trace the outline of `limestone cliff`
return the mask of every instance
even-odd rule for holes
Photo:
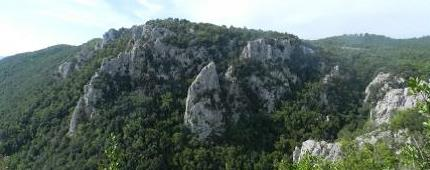
[[[397,131],[394,131],[381,127],[382,124],[387,124],[398,109],[399,110],[415,107],[416,103],[420,98],[416,96],[412,96],[408,94],[408,90],[405,86],[405,81],[402,77],[395,76],[389,73],[380,73],[366,86],[364,103],[371,107],[369,115],[370,115],[370,121],[372,121],[374,130],[356,137],[353,141],[359,148],[367,144],[373,145],[380,141],[382,141],[398,153],[401,146],[407,143],[411,143],[411,139],[406,129],[402,129]],[[326,159],[331,160],[339,159],[342,154],[339,143],[327,143],[323,141],[319,142],[308,140],[303,142],[301,147],[296,147],[296,148],[293,154],[293,158],[294,162],[298,162],[304,154],[308,153],[314,156],[320,156]]]
[[[218,76],[216,69],[215,63],[213,61],[203,68],[192,83],[188,90],[188,93],[186,101],[186,108],[184,118],[185,125],[186,125],[190,128],[192,132],[198,134],[199,139],[203,139],[207,138],[210,134],[216,135],[220,135],[224,130],[223,115],[224,109],[220,99],[220,88]]]
[[[130,29],[109,30],[104,36],[100,50],[112,48],[113,43],[125,42],[125,49],[119,52],[117,56],[108,56],[104,58],[94,75],[84,88],[84,92],[81,98],[77,103],[70,122],[70,133],[74,132],[83,114],[90,120],[97,111],[97,104],[104,100],[105,93],[111,95],[127,86],[128,90],[138,90],[151,95],[157,95],[161,92],[174,87],[187,96],[185,104],[184,117],[184,125],[198,136],[199,140],[204,140],[210,136],[218,136],[222,135],[227,124],[233,124],[245,116],[263,111],[269,113],[274,111],[281,100],[289,98],[292,93],[292,87],[299,87],[303,82],[308,80],[310,74],[319,75],[320,60],[316,51],[294,38],[261,38],[245,42],[243,46],[238,46],[241,42],[235,39],[231,39],[228,44],[224,44],[220,49],[200,43],[195,43],[198,39],[191,39],[186,46],[179,44],[171,39],[184,34],[193,37],[197,36],[195,31],[181,32],[176,32],[164,27],[151,23],[138,26],[134,26]],[[238,54],[231,55],[226,59],[225,54]],[[193,79],[191,84],[183,83]]]
[[[370,118],[373,122],[376,127],[380,125],[385,123],[389,123],[390,118],[394,115],[395,111],[400,110],[411,108],[415,107],[418,99],[416,96],[412,96],[408,94],[408,90],[404,79],[400,77],[394,76],[389,73],[379,73],[370,83],[366,88],[365,92],[366,96],[363,103],[367,103],[371,108],[370,113]]]
[[[94,39],[84,44],[80,47],[80,51],[76,54],[74,56],[72,59],[61,64],[58,68],[58,73],[61,78],[66,78],[72,73],[77,70],[79,70],[89,61],[94,57],[96,51],[101,48],[101,43],[99,39]]]

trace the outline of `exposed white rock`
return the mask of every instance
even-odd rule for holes
[[[415,107],[417,102],[420,98],[408,94],[408,90],[405,86],[405,80],[399,77],[391,75],[390,73],[379,73],[369,84],[366,88],[365,92],[366,96],[364,102],[369,104],[371,107],[370,114],[370,118],[373,122],[376,127],[380,126],[380,125],[385,123],[389,123],[389,121],[397,110],[402,110],[411,108]]]
[[[73,63],[75,62],[68,61],[66,62],[65,62],[59,66],[58,71],[58,72],[63,79],[67,77],[74,69],[75,64]]]
[[[118,56],[118,57],[110,59],[104,59],[100,67],[100,72],[106,73],[112,76],[117,75],[124,76],[128,75],[129,71],[130,64],[132,64],[131,56],[129,52],[128,54],[127,52],[125,53],[120,53]]]
[[[275,99],[277,98],[275,95],[276,92],[274,91],[270,91],[264,86],[265,82],[265,80],[261,80],[260,77],[258,77],[254,75],[251,75],[249,79],[249,85],[251,86],[252,90],[256,92],[260,99],[264,101],[263,106],[268,112],[272,112],[274,110],[275,104]],[[282,88],[278,90],[283,90]]]
[[[366,103],[368,102],[372,95],[378,95],[373,91],[377,90],[379,93],[383,93],[385,94],[387,90],[388,90],[391,88],[388,84],[387,82],[389,82],[391,77],[391,74],[389,73],[384,73],[380,72],[382,73],[378,73],[376,77],[369,83],[365,90],[365,94],[366,94],[364,101]]]
[[[61,64],[58,68],[58,72],[61,78],[66,78],[72,73],[77,70],[79,70],[90,60],[94,57],[94,52],[99,49],[100,44],[97,41],[96,45],[91,47],[86,45],[85,44],[81,46],[81,50],[69,61],[67,61]]]
[[[334,161],[340,159],[342,155],[341,148],[339,143],[328,143],[324,141],[306,140],[308,141],[303,142],[301,147],[296,147],[293,153],[293,162],[297,162],[301,160],[305,154],[309,154],[313,156],[316,156],[321,157],[327,160]]]
[[[233,66],[229,66],[224,76],[224,79],[228,82],[227,87],[227,99],[225,100],[230,101],[226,103],[229,107],[232,114],[232,120],[234,123],[238,121],[241,115],[240,113],[246,110],[247,105],[244,99],[243,91],[242,90],[239,85],[238,78],[234,76],[234,68]]]
[[[290,41],[286,39],[258,39],[253,41],[249,41],[245,48],[243,49],[241,57],[243,59],[249,59],[254,60],[263,61],[271,60],[279,58],[284,59],[289,59],[292,52],[292,47]],[[281,47],[283,48],[278,48]]]
[[[71,118],[69,125],[69,129],[67,134],[70,136],[71,136],[75,133],[77,126],[80,115],[84,112],[84,102],[83,98],[80,98],[77,103],[76,107],[75,107],[73,112]]]
[[[99,75],[96,71],[96,74],[92,76],[88,84],[84,86],[84,93],[78,101],[76,106],[75,107],[69,124],[69,128],[68,135],[71,136],[75,133],[77,126],[77,125],[81,119],[83,119],[92,118],[94,114],[96,111],[95,106],[102,96],[102,90],[94,87],[94,82],[96,82],[98,78],[99,80]]]
[[[123,76],[134,83],[148,80],[167,81],[188,79],[200,71],[188,90],[184,120],[186,125],[203,140],[209,136],[221,134],[224,130],[225,118],[229,122],[236,122],[241,115],[253,110],[250,100],[259,100],[260,106],[254,106],[271,113],[274,109],[277,103],[282,97],[287,97],[291,91],[290,85],[301,81],[297,75],[298,69],[290,71],[289,62],[294,60],[293,52],[313,53],[311,50],[299,45],[292,46],[288,39],[261,39],[248,42],[247,46],[243,49],[240,57],[241,68],[256,66],[265,68],[260,70],[254,70],[246,75],[234,74],[237,65],[232,65],[220,81],[214,63],[208,61],[217,61],[225,56],[215,49],[208,52],[208,48],[196,45],[191,45],[186,48],[166,43],[163,39],[171,36],[175,36],[176,32],[150,24],[140,26],[135,26],[129,30],[110,30],[104,35],[103,44],[105,46],[121,37],[123,33],[131,38],[126,46],[127,50],[122,52],[115,58],[108,56],[103,61],[94,79],[98,79],[98,74],[105,76]],[[84,88],[84,93],[81,98],[81,105],[77,104],[76,109],[78,113],[84,113],[90,118],[95,112],[95,106],[105,89],[96,89],[100,87],[92,84],[98,81],[90,81]],[[231,40],[226,48],[237,48],[238,40]],[[70,125],[73,133],[78,119],[74,119]],[[292,62],[296,68],[301,68],[301,62]],[[227,101],[221,101],[220,94],[226,95],[222,97]],[[251,60],[256,62],[242,62]],[[154,88],[163,88],[161,85]],[[80,114],[76,117],[80,119]],[[247,65],[251,63],[256,65]],[[78,109],[80,107],[86,109]]]
[[[422,100],[420,97],[408,95],[408,89],[404,87],[404,79],[387,73],[379,73],[367,86],[365,91],[366,97],[364,101],[372,106],[370,113],[370,119],[374,122],[375,130],[357,137],[353,140],[360,149],[366,144],[374,145],[378,142],[381,141],[385,143],[399,154],[401,146],[412,142],[409,134],[408,136],[408,131],[404,129],[396,131],[384,130],[379,126],[385,123],[389,123],[390,118],[392,117],[396,110],[400,110],[415,107],[417,101]],[[304,141],[301,148],[297,147],[293,153],[293,161],[295,162],[299,161],[304,154],[308,153],[314,156],[321,156],[329,160],[336,160],[340,158],[342,154],[339,143],[334,143],[318,142],[311,140]]]
[[[95,88],[95,82],[100,78],[98,73],[94,74],[96,75],[93,75],[90,81],[87,85],[84,86],[84,93],[83,98],[85,105],[86,111],[85,111],[89,116],[91,118],[95,112],[95,106],[102,96],[102,90],[100,89]]]
[[[339,77],[340,75],[339,69],[339,65],[336,65],[331,69],[330,73],[326,74],[322,80],[323,84],[328,84],[326,83],[330,82],[330,80],[336,77]]]
[[[389,145],[390,147],[395,149],[404,144],[411,143],[411,139],[408,133],[405,129],[394,132],[390,130],[385,130],[377,129],[373,131],[362,135],[355,138],[355,142],[357,143],[359,147],[363,147],[365,144],[369,144],[373,145],[377,143],[378,141],[382,141]]]
[[[288,39],[258,39],[253,41],[249,41],[242,51],[240,58],[246,61],[257,61],[253,63],[267,69],[264,71],[260,70],[256,70],[252,73],[244,77],[240,77],[241,80],[244,80],[246,88],[252,90],[253,93],[257,95],[263,106],[262,107],[269,113],[274,111],[276,103],[281,97],[285,97],[290,91],[290,84],[298,82],[298,77],[289,70],[288,63],[291,59],[291,55],[296,47],[293,47]],[[233,84],[232,88],[238,88],[238,85]]]
[[[314,54],[315,52],[316,51],[311,48],[307,46],[303,45],[301,45],[302,50],[304,54]]]
[[[385,123],[389,123],[389,121],[393,116],[395,112],[394,111],[407,109],[415,107],[417,102],[418,101],[416,96],[414,96],[408,95],[408,91],[407,87],[402,89],[392,89],[387,92],[382,100],[378,101],[375,107],[371,110],[370,114],[371,120],[373,120],[375,125],[378,126]]]
[[[199,139],[202,140],[206,139],[210,135],[220,135],[224,131],[223,114],[223,110],[221,102],[219,96],[220,88],[218,76],[216,69],[215,63],[212,62],[203,68],[192,83],[188,90],[188,93],[186,101],[186,109],[184,117],[185,125],[189,127],[192,132],[198,134]]]

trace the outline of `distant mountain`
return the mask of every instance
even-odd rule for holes
[[[340,144],[333,144],[336,140],[349,141],[369,130],[376,133],[369,116],[372,111],[387,124],[395,109],[404,107],[401,101],[392,106],[383,101],[396,101],[405,98],[403,77],[414,76],[427,76],[430,71],[430,51],[427,38],[398,40],[376,35],[344,35],[313,41],[304,41],[291,34],[213,25],[176,19],[150,20],[143,25],[106,31],[102,39],[93,39],[79,46],[59,45],[37,51],[10,56],[0,61],[0,170],[3,165],[11,169],[226,169],[294,169],[293,154],[298,161],[304,155],[298,147],[318,150],[327,146],[336,151],[334,158],[338,159],[341,151]],[[367,137],[359,138],[364,142],[382,135],[366,133]],[[369,159],[356,154],[355,160]],[[373,159],[384,159],[387,155],[379,155]],[[351,147],[353,153],[360,153],[358,148]],[[311,153],[326,156],[324,151]],[[392,147],[386,154],[399,148]],[[366,153],[370,152],[378,149],[367,149]],[[344,150],[343,155],[347,156],[349,152]],[[376,105],[384,109],[375,110]],[[377,91],[383,86],[388,88]]]
[[[323,43],[325,45],[342,46],[357,47],[366,48],[379,47],[377,48],[384,47],[391,47],[395,48],[397,47],[404,48],[408,46],[414,48],[423,48],[423,49],[427,48],[430,43],[430,39],[428,36],[419,38],[401,39],[395,39],[381,35],[369,34],[351,34],[349,35],[335,36],[317,40],[315,42]]]

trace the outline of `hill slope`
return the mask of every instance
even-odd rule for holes
[[[184,20],[169,19],[149,21],[145,24],[127,29],[109,30],[101,40],[97,39],[77,47],[61,45],[0,60],[0,88],[2,92],[0,99],[0,155],[4,155],[3,162],[12,169],[92,169],[110,166],[119,166],[124,169],[275,169],[282,159],[290,165],[293,148],[309,138],[335,141],[342,132],[362,127],[370,112],[361,106],[366,86],[379,71],[393,71],[400,67],[405,68],[397,72],[407,75],[421,75],[429,67],[421,67],[427,62],[428,50],[421,45],[426,40],[394,40],[384,37],[336,37],[316,41],[306,42],[293,35],[275,32],[222,27],[210,24],[194,23]],[[409,54],[407,59],[402,54]]]

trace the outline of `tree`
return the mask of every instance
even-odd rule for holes
[[[404,159],[402,161],[406,164],[415,168],[426,169],[430,169],[430,119],[428,119],[423,123],[424,129],[424,133],[422,142],[417,141],[415,138],[412,138],[412,143],[404,147],[402,154]],[[418,78],[411,78],[408,82],[408,84],[411,94],[418,95],[416,96],[422,97],[422,101],[421,101],[416,105],[420,113],[426,116],[430,116],[430,82],[427,82]]]
[[[107,158],[107,162],[104,169],[107,170],[119,170],[121,166],[120,164],[121,158],[118,146],[118,142],[117,138],[114,134],[110,134],[108,147],[104,151]]]

